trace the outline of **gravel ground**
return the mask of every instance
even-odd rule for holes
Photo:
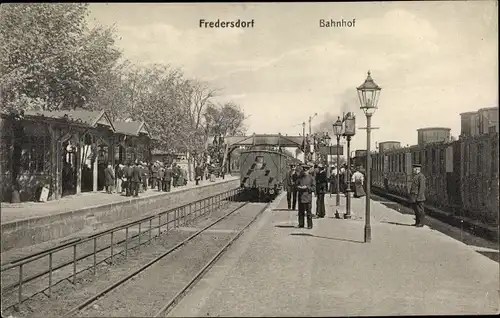
[[[106,295],[77,315],[83,317],[109,317],[132,316],[152,316],[183,288],[192,278],[236,233],[211,231],[202,234],[191,241],[183,248],[166,257],[119,288]],[[257,214],[264,205],[249,204],[220,223],[218,230],[241,230]],[[156,243],[160,245],[164,242],[160,240]]]
[[[91,271],[87,270],[77,275],[77,280],[75,286],[67,279],[52,287],[52,298],[48,298],[43,294],[37,294],[31,299],[27,300],[22,304],[20,312],[16,312],[11,308],[2,311],[2,316],[11,315],[16,317],[47,316],[60,316],[85,299],[105,288],[134,270],[140,267],[191,235],[192,233],[176,229],[162,234],[161,239],[152,240],[152,244],[144,245],[138,250],[129,250],[127,261],[123,255],[115,255],[113,267],[103,263],[97,266],[97,273],[95,278]],[[23,298],[28,297],[49,286],[47,276],[23,286]],[[227,213],[228,209],[237,207],[240,203],[231,203],[225,208],[199,217],[194,221],[189,222],[185,225],[196,224]],[[6,308],[10,304],[17,302],[17,289],[2,296],[2,308]],[[54,272],[53,282],[71,275],[73,270],[72,265],[62,269],[58,273]],[[90,257],[77,263],[77,272],[92,266],[93,259]],[[97,262],[110,256],[109,249],[98,254]],[[124,249],[124,246],[114,246],[114,254]],[[134,242],[130,241],[128,247],[136,245],[138,240],[135,238]],[[142,243],[149,238],[149,234],[145,233],[142,239]],[[149,229],[149,221],[147,226],[143,225],[143,229]],[[129,237],[134,232],[129,229]],[[71,253],[65,257],[73,258]],[[154,230],[152,234],[158,234]],[[162,241],[161,245],[156,241]],[[93,244],[90,249],[93,250]],[[161,229],[166,230],[166,227]]]

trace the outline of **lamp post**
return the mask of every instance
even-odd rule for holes
[[[350,194],[351,190],[350,185],[351,187],[350,172],[350,143],[351,139],[355,134],[355,117],[353,113],[349,112],[344,116],[343,124],[344,122],[344,130],[343,135],[347,141],[347,167],[346,176],[347,180],[346,199],[346,213],[344,216],[345,219],[350,219],[351,217],[350,205],[351,201],[351,196]]]
[[[366,129],[367,133],[366,162],[366,195],[365,216],[364,243],[371,242],[370,208],[371,182],[371,159],[370,150],[371,138],[370,134],[372,129],[371,124],[371,118],[376,110],[381,89],[372,79],[370,71],[368,71],[368,75],[363,84],[357,87],[357,91],[360,103],[360,107],[366,115],[367,124]]]
[[[336,137],[337,143],[337,166],[336,187],[336,206],[340,206],[340,192],[339,194],[340,184],[339,180],[340,178],[340,169],[339,158],[340,160],[339,147],[340,139],[342,135],[342,122],[339,116],[337,120],[333,125],[333,130]]]
[[[328,149],[332,149],[330,147],[330,144],[331,139],[328,133],[329,132],[325,132],[324,137],[323,135],[324,142],[324,146],[326,146],[330,148]],[[326,160],[325,160],[327,167],[328,165],[328,153],[324,154],[326,158]]]

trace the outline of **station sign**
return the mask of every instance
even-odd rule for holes
[[[320,154],[325,155],[343,155],[343,147],[342,145],[336,146],[338,145],[334,145],[330,146],[324,146],[320,147]]]

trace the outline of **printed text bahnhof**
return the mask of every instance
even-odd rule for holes
[[[204,19],[200,19],[199,23],[199,27],[202,28],[253,28],[254,26],[254,19],[253,19],[249,21],[242,21],[241,19],[230,21],[222,21],[219,19],[215,21],[207,21]]]

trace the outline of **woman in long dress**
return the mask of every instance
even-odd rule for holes
[[[354,173],[353,173],[351,181],[354,183],[354,196],[355,198],[359,198],[365,196],[366,194],[363,187],[364,183],[364,175],[360,172],[358,167]]]

